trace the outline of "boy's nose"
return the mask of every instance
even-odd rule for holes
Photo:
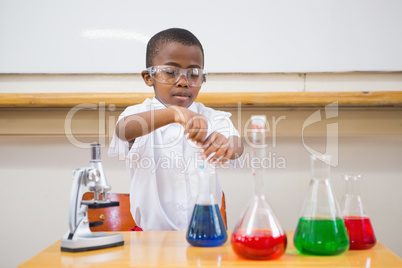
[[[187,76],[186,75],[181,73],[177,82],[176,83],[177,86],[182,87],[189,87],[189,84],[187,80]]]

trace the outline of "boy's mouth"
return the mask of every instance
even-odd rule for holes
[[[181,101],[185,101],[189,99],[190,98],[190,94],[184,92],[181,92],[173,94],[173,97],[178,100]]]

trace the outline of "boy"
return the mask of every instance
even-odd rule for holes
[[[116,128],[109,150],[109,156],[124,154],[131,181],[130,194],[131,213],[137,225],[144,230],[186,230],[190,221],[198,188],[197,168],[200,163],[199,157],[213,163],[221,164],[239,157],[244,152],[239,135],[229,118],[232,114],[214,110],[194,101],[206,77],[203,70],[204,62],[204,53],[201,43],[192,33],[183,29],[173,28],[162,31],[151,38],[147,45],[146,60],[146,69],[141,73],[146,85],[154,88],[155,96],[152,100],[148,99],[141,104],[128,107],[120,116]],[[218,182],[216,188],[216,198],[220,201],[223,193]]]

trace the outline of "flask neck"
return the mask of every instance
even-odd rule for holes
[[[212,205],[217,203],[215,195],[215,191],[216,185],[215,186],[216,178],[215,168],[212,165],[208,164],[201,166],[198,173],[199,175],[198,180],[198,184],[199,186],[197,199],[196,203],[199,204],[208,204]]]
[[[342,177],[344,178],[345,186],[345,194],[351,196],[360,196],[361,192],[361,175],[359,174],[346,174]]]
[[[327,155],[320,156],[322,157],[311,156],[311,168],[312,178],[316,180],[329,180],[330,178],[330,157]]]
[[[252,136],[252,144],[253,148],[252,149],[254,162],[253,160],[252,170],[254,189],[253,188],[254,195],[260,197],[264,195],[264,182],[265,172],[263,166],[264,160],[266,156],[266,148],[265,137],[266,131],[261,129],[253,129]]]
[[[263,175],[264,170],[261,168],[253,171],[253,190],[254,196],[259,197],[265,196],[264,195],[264,173]]]
[[[361,174],[343,174],[344,184],[344,192],[341,203],[342,213],[344,217],[354,216],[367,217],[366,211],[365,211],[361,197]]]

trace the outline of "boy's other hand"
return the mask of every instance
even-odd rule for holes
[[[188,133],[188,139],[189,139],[197,143],[197,145],[201,146],[205,140],[207,135],[208,127],[208,123],[206,118],[200,114],[194,112],[184,107],[174,106],[168,107],[174,110],[174,122],[181,124],[184,128],[184,134],[187,135]]]
[[[233,145],[231,146],[232,142],[223,135],[218,132],[213,132],[205,141],[202,146],[201,154],[205,160],[210,156],[209,163],[217,162],[220,166],[221,165],[230,159],[234,159],[235,158],[234,154],[235,150]]]

